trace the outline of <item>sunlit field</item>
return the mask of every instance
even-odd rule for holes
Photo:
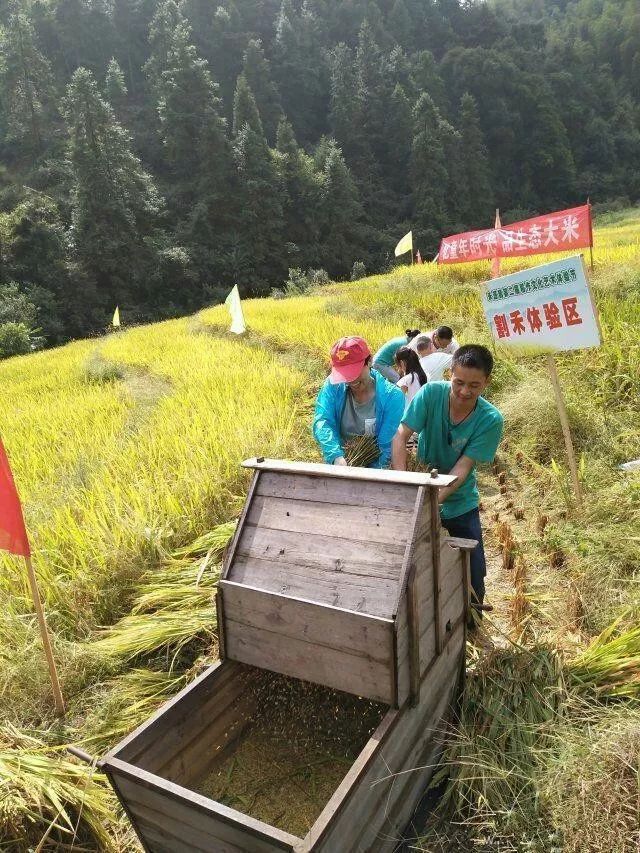
[[[135,842],[101,778],[64,754],[63,746],[75,742],[98,756],[216,657],[215,611],[211,601],[224,548],[242,503],[249,477],[238,463],[251,455],[318,460],[309,431],[313,395],[324,375],[329,347],[340,335],[361,334],[373,349],[410,326],[428,329],[446,322],[461,342],[490,342],[478,294],[490,266],[485,264],[400,266],[387,274],[315,289],[311,294],[243,302],[249,333],[239,338],[227,332],[229,321],[224,305],[210,308],[193,317],[133,329],[0,363],[0,427],[23,503],[68,711],[65,721],[56,721],[23,566],[17,558],[0,555],[0,849],[30,850],[48,833],[40,850],[136,850]],[[567,475],[563,440],[543,359],[499,352],[491,396],[507,418],[500,463],[524,520],[517,530],[516,557],[527,569],[515,586],[510,641],[476,663],[463,716],[447,750],[444,807],[505,850],[632,851],[635,835],[626,798],[637,796],[640,731],[636,701],[640,698],[640,474],[621,473],[618,465],[640,455],[640,210],[603,217],[595,231],[593,286],[605,338],[601,349],[557,356],[586,497],[584,514],[577,515]],[[607,811],[580,810],[580,776],[585,761],[592,790],[607,798]],[[541,257],[504,261],[504,273],[551,260]],[[580,824],[587,813],[591,825],[586,846],[579,847]],[[503,700],[515,688],[520,702]]]

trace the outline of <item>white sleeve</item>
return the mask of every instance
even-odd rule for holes
[[[396,385],[401,388],[408,388],[410,384],[411,380],[411,374],[406,374],[397,381]]]

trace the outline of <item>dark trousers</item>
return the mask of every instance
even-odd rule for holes
[[[472,598],[472,603],[483,603],[485,591],[486,562],[483,543],[479,509],[476,508],[454,518],[442,519],[442,524],[451,536],[477,540],[478,544],[470,553],[470,563],[471,585],[475,594]]]

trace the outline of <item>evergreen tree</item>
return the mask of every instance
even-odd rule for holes
[[[315,170],[313,159],[299,148],[291,125],[284,117],[278,125],[277,138],[277,149],[283,185],[283,207],[285,244],[287,248],[288,265],[305,269],[320,263],[318,251],[319,227],[318,219],[320,199],[321,177]]]
[[[46,124],[53,81],[50,64],[37,47],[33,27],[27,15],[16,4],[8,18],[6,29],[0,31],[0,95],[3,105],[5,132],[7,140],[29,144],[34,151],[39,151],[49,130]]]
[[[321,265],[335,278],[347,276],[354,261],[363,257],[363,236],[361,224],[362,210],[358,197],[357,189],[339,148],[328,141],[325,149],[319,219],[320,227]]]
[[[399,211],[398,218],[403,219],[409,214],[405,207],[410,188],[409,183],[409,168],[411,152],[411,144],[413,132],[413,121],[411,104],[402,86],[397,83],[389,100],[387,115],[387,131],[385,137],[386,150],[385,155],[386,166],[385,175],[390,187],[396,194]]]
[[[234,99],[233,120],[233,134],[236,138],[246,126],[250,127],[258,136],[262,136],[264,132],[261,119],[253,93],[245,76],[243,74],[238,77]]]
[[[120,113],[126,101],[127,91],[124,75],[116,59],[112,58],[109,63],[105,80],[105,94],[108,101],[117,113]]]
[[[411,156],[411,173],[413,204],[416,219],[419,223],[421,232],[430,248],[435,248],[438,238],[447,227],[447,202],[448,176],[440,113],[428,94],[422,93],[414,109],[414,133]]]
[[[274,71],[285,114],[291,118],[297,137],[306,143],[317,139],[325,124],[326,103],[324,74],[325,66],[318,30],[318,24],[312,7],[306,2],[298,14],[291,0],[282,0],[280,11],[276,24],[276,34],[274,54]]]
[[[243,76],[253,94],[261,119],[266,137],[270,144],[275,142],[277,128],[282,116],[282,109],[277,88],[271,77],[271,71],[270,64],[266,58],[260,40],[251,39],[245,51],[243,62]]]
[[[354,59],[352,50],[345,43],[339,43],[331,53],[329,58],[331,73],[331,95],[329,117],[329,124],[333,137],[338,143],[348,162],[352,163],[364,158],[367,147],[364,132],[361,106],[358,96],[357,85],[354,70]]]
[[[489,220],[491,212],[494,207],[490,183],[490,173],[487,149],[485,145],[476,101],[469,93],[465,93],[461,99],[459,128],[461,136],[461,158],[463,171],[459,181],[466,187],[466,203],[461,204],[461,215],[466,226],[470,228],[481,228]]]
[[[265,292],[268,282],[281,281],[285,278],[287,266],[284,250],[282,188],[274,157],[264,137],[246,121],[235,140],[234,152],[238,174],[238,195],[239,199],[238,232],[233,263],[233,274],[237,281],[243,282],[254,293]]]
[[[142,308],[147,303],[158,298],[152,287],[159,262],[158,245],[163,237],[159,228],[161,201],[150,177],[142,168],[140,161],[131,151],[131,139],[116,121],[112,109],[101,97],[91,71],[81,68],[76,71],[69,86],[64,107],[69,133],[69,156],[73,177],[71,237],[74,257],[82,272],[97,289],[100,303],[106,310],[114,303]]]
[[[176,32],[180,30],[183,34],[187,25],[178,5],[174,0],[161,0],[150,23],[149,38],[150,55],[144,66],[144,70],[155,98],[158,99],[164,96],[164,87],[163,74],[168,70],[170,56],[175,46]]]

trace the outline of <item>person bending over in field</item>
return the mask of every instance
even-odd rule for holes
[[[398,373],[400,378],[396,384],[402,391],[405,395],[405,409],[413,399],[422,386],[428,381],[428,377],[421,365],[417,353],[407,346],[399,349],[395,355],[394,366]]]
[[[486,566],[479,512],[479,497],[476,474],[476,463],[493,461],[503,430],[503,418],[498,409],[481,396],[488,386],[493,366],[493,358],[489,350],[481,345],[469,344],[459,348],[453,357],[451,381],[430,381],[417,393],[405,414],[393,440],[392,467],[397,470],[406,470],[407,440],[413,432],[419,433],[418,458],[428,466],[437,468],[440,474],[454,474],[457,479],[449,486],[439,489],[439,499],[442,524],[452,536],[477,540],[478,544],[471,554],[471,580],[476,607],[484,601]]]
[[[453,336],[453,332],[451,328],[445,325],[442,325],[433,331],[428,333],[421,333],[413,338],[409,344],[410,348],[415,350],[421,358],[434,353],[446,353],[452,355],[456,352],[460,345]]]
[[[331,349],[331,372],[325,381],[317,397],[313,422],[313,434],[319,445],[326,464],[347,465],[348,447],[370,445],[365,456],[360,451],[351,463],[365,467],[388,468],[391,458],[391,443],[401,420],[404,408],[404,394],[371,366],[371,352],[365,340],[359,337],[344,337],[337,341]],[[370,442],[360,440],[362,436],[370,436]]]
[[[420,331],[416,329],[407,329],[404,336],[395,337],[384,343],[376,353],[373,358],[373,368],[383,375],[387,379],[394,384],[398,382],[400,376],[394,366],[394,360],[398,349],[405,346],[419,335]]]

